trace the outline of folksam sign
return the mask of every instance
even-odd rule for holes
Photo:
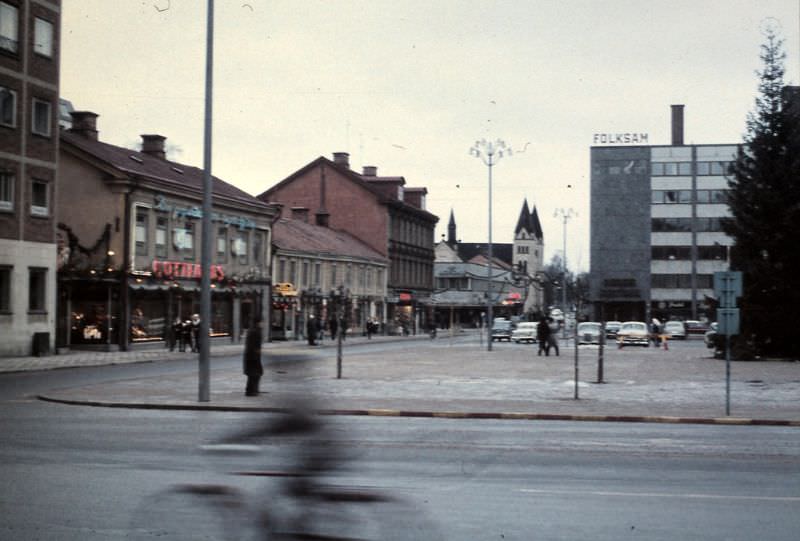
[[[622,132],[624,133],[597,133],[593,134],[593,145],[613,145],[636,144],[649,144],[649,133]]]

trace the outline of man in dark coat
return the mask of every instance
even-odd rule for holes
[[[261,319],[257,319],[248,331],[246,337],[243,361],[243,370],[247,378],[245,393],[246,396],[257,396],[259,393],[259,385],[260,379],[263,374],[263,367],[261,361],[262,327],[262,323]]]
[[[337,336],[337,331],[338,327],[336,318],[332,316],[329,320],[329,326],[331,338],[333,340],[335,340]]]
[[[551,330],[546,317],[542,317],[537,326],[538,355],[541,356],[543,350],[545,352],[545,356],[549,356],[549,339]]]
[[[309,314],[306,324],[306,332],[308,344],[312,346],[316,345],[317,325],[317,323],[314,314]]]

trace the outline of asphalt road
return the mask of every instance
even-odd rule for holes
[[[186,498],[164,498],[164,491],[183,483],[225,483],[244,492],[249,511],[268,509],[284,517],[296,511],[277,489],[287,478],[235,474],[261,472],[307,472],[310,458],[341,457],[324,476],[324,481],[354,491],[387,494],[400,500],[383,505],[349,504],[344,511],[321,508],[319,525],[380,538],[469,540],[500,539],[616,540],[620,539],[795,540],[800,529],[800,432],[793,427],[657,425],[388,418],[325,418],[326,431],[248,439],[245,447],[218,447],[227,437],[258,422],[284,417],[242,413],[149,411],[68,406],[41,402],[28,397],[43,389],[195,369],[183,362],[150,364],[0,375],[0,539],[18,540],[223,539],[210,527],[222,524],[224,532],[237,533],[233,523],[217,522],[217,513],[205,507],[186,506]]]

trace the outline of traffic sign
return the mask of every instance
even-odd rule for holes
[[[719,302],[719,307],[724,308],[735,308],[737,298],[742,296],[742,273],[738,271],[729,271],[727,272],[718,272],[714,273],[714,288],[715,294]]]
[[[739,335],[740,312],[738,308],[717,308],[717,317],[718,333],[721,335]]]

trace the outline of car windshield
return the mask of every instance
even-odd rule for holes
[[[621,330],[626,331],[631,331],[629,330],[637,331],[646,330],[646,326],[642,323],[626,323],[621,326]]]
[[[683,327],[682,323],[678,322],[668,322],[665,326],[665,328],[670,329],[678,329],[682,330],[684,328]]]
[[[592,322],[586,322],[578,324],[578,331],[581,332],[600,331],[600,324]]]

